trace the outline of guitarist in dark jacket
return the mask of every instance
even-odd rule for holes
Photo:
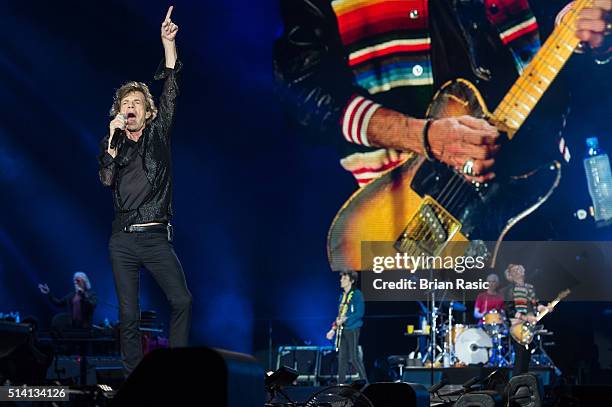
[[[537,323],[536,312],[541,312],[547,309],[546,306],[539,304],[533,285],[525,283],[525,270],[522,265],[510,264],[505,271],[506,279],[513,284],[508,288],[506,296],[507,314],[510,318],[512,325],[524,322],[528,322],[533,324]],[[523,374],[529,370],[530,352],[524,345],[518,343],[513,337],[512,342],[515,353],[515,360],[514,364],[513,375]],[[553,310],[548,309],[549,313]]]
[[[354,287],[358,277],[357,272],[342,272],[340,280],[341,287],[343,291],[339,298],[338,316],[326,336],[331,341],[336,335],[336,343],[338,346],[338,384],[345,383],[348,366],[350,362],[359,375],[360,379],[367,380],[365,368],[358,352],[360,330],[363,325],[363,318],[365,311],[365,306],[363,296],[360,290]]]

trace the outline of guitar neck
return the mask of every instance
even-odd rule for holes
[[[553,309],[561,300],[560,296],[559,298],[558,296],[557,298],[549,303],[546,310],[537,315],[537,320],[538,322],[545,316],[550,312],[549,309]]]
[[[592,4],[594,0],[576,0],[572,8],[557,26],[493,113],[493,118],[496,122],[504,125],[509,130],[507,136],[511,139],[524,122],[572,54],[579,42],[574,29],[578,14],[582,9]]]

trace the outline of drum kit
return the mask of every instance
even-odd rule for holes
[[[427,352],[420,361],[425,365],[433,363],[435,366],[456,367],[474,364],[480,364],[490,367],[506,367],[511,366],[514,360],[514,353],[509,332],[510,324],[504,311],[491,310],[484,314],[478,324],[470,325],[455,323],[454,312],[465,312],[466,306],[459,302],[440,302],[438,308],[432,300],[433,307],[429,310],[431,325],[427,330],[430,334]],[[535,350],[539,353],[543,352],[541,344]]]

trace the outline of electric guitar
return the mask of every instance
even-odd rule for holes
[[[501,242],[512,227],[538,209],[551,195],[560,182],[561,167],[559,162],[553,161],[524,174],[505,177],[498,176],[493,182],[481,185],[467,181],[462,174],[443,163],[428,160],[413,153],[403,164],[390,170],[353,194],[338,212],[328,232],[327,244],[328,258],[333,271],[351,270],[364,271],[372,268],[367,260],[372,251],[362,251],[362,242],[389,242],[382,252],[379,245],[375,255],[394,255],[399,252],[417,256],[463,255],[467,252],[485,253],[490,266],[494,267]],[[467,79],[458,79],[445,83],[435,95],[427,111],[427,118],[441,118],[468,115],[487,120],[511,141],[580,42],[573,30],[579,12],[588,5],[592,4],[592,0],[578,0],[550,36],[493,112],[489,111],[479,90]],[[484,241],[494,242],[492,247],[487,246]],[[450,246],[450,242],[461,242]],[[458,246],[461,253],[456,252]]]
[[[569,295],[571,291],[567,289],[558,295],[556,299],[549,303],[546,310],[538,314],[536,323],[532,323],[524,321],[511,325],[510,331],[512,338],[526,347],[531,343],[535,335],[537,323],[553,309],[561,300]]]
[[[352,289],[350,292],[344,294],[342,298],[338,313],[337,319],[345,317],[348,310],[348,308],[351,303],[354,292]],[[338,352],[340,348],[342,339],[342,335],[344,327],[344,323],[337,326],[336,331],[335,342],[334,340],[335,351]]]

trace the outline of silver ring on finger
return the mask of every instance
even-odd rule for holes
[[[462,168],[462,172],[466,175],[470,176],[474,176],[474,167],[475,163],[473,159],[470,159],[466,160]]]

